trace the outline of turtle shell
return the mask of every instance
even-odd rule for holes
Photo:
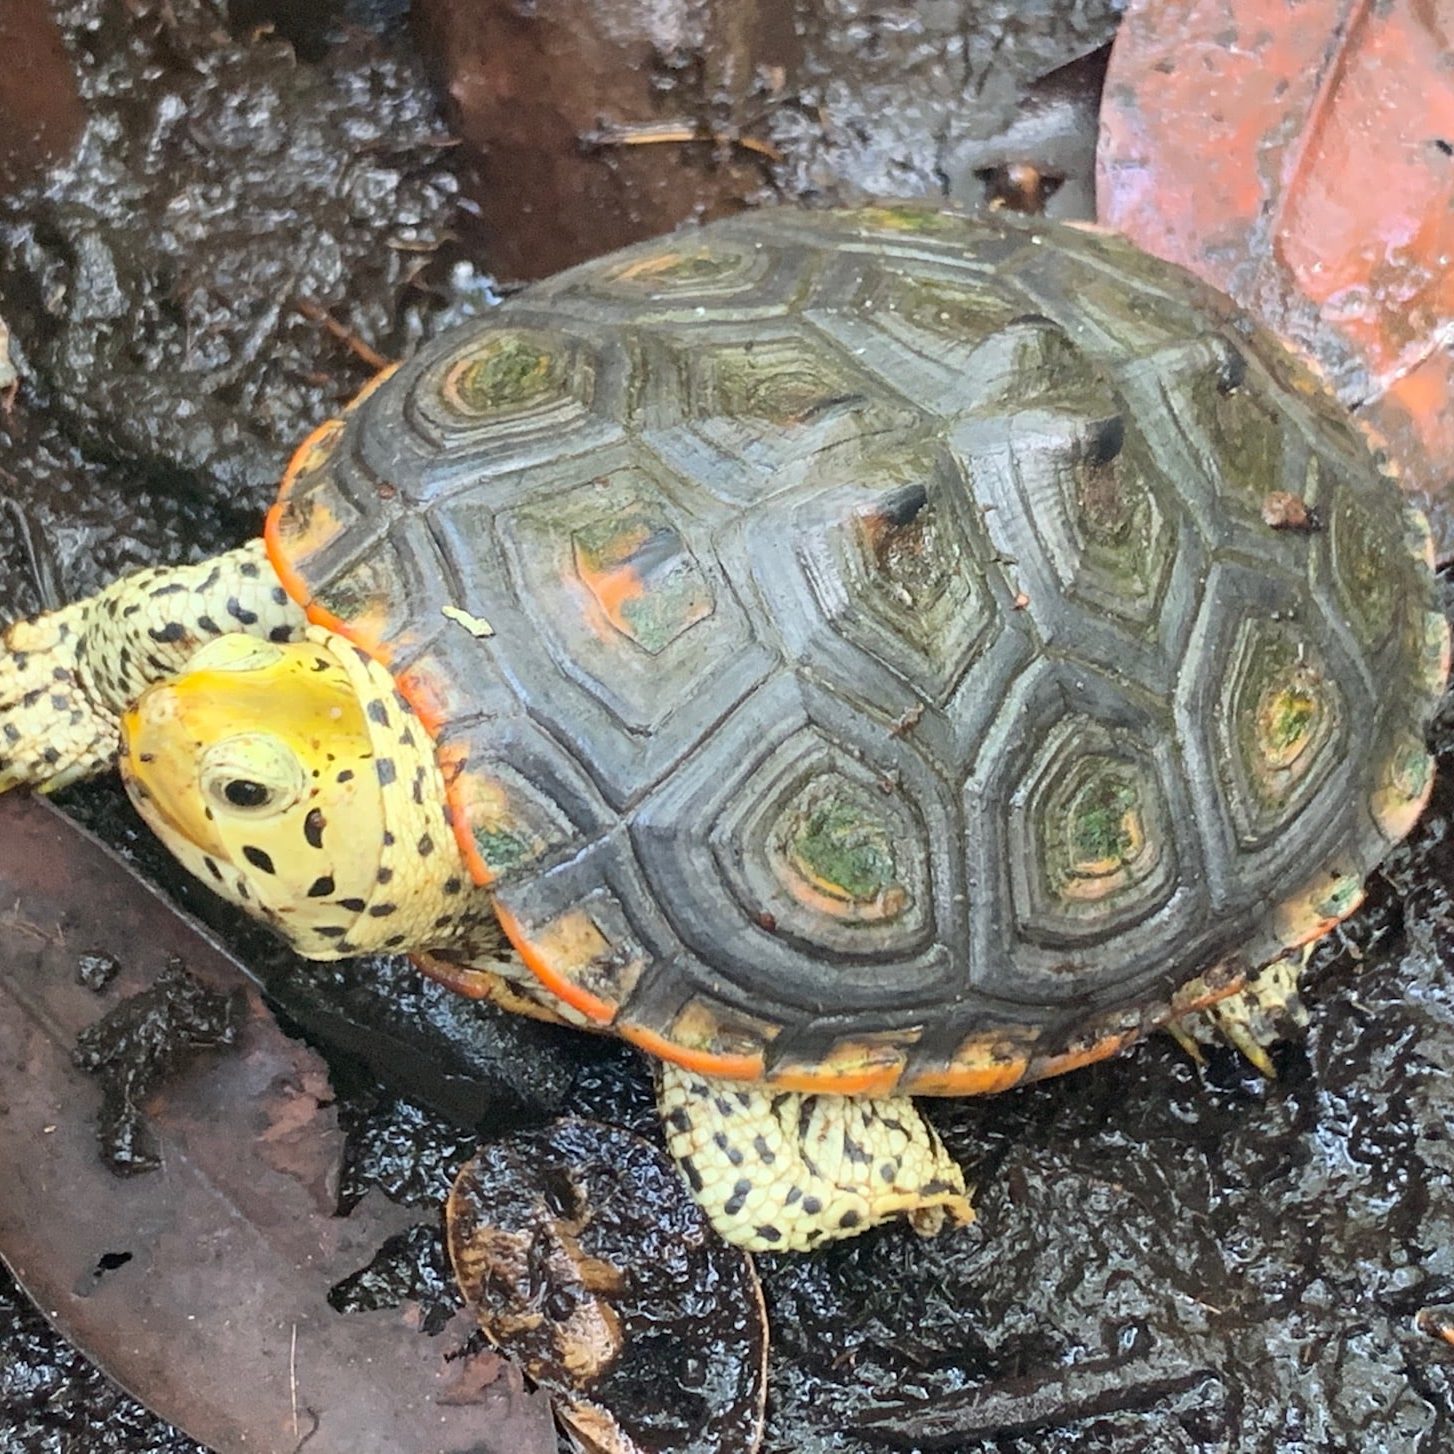
[[[1192,277],[1103,234],[890,205],[853,212],[764,211],[632,248],[550,279],[424,349],[300,450],[266,530],[275,566],[308,612],[383,659],[436,737],[461,846],[524,960],[556,996],[651,1052],[705,1071],[799,1088],[953,1094],[987,1091],[1094,1059],[1329,926],[1357,904],[1364,876],[1415,821],[1431,783],[1424,733],[1447,672],[1448,632],[1435,607],[1427,535],[1333,400],[1265,333]]]

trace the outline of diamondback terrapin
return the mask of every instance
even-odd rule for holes
[[[1415,821],[1431,785],[1424,732],[1448,670],[1448,630],[1435,608],[1428,535],[1334,400],[1267,334],[1183,272],[1094,233],[889,205],[851,212],[763,211],[627,250],[552,278],[424,349],[304,442],[259,541],[203,565],[147,571],[8,632],[0,665],[0,786],[52,787],[107,767],[117,753],[136,806],[187,868],[318,959],[397,948],[460,989],[624,1037],[660,1061],[661,1105],[670,1149],[723,1236],[755,1248],[802,1248],[906,1211],[922,1229],[969,1217],[962,1174],[909,1098],[989,1093],[1106,1057],[1152,1027],[1237,994],[1284,957],[1352,911],[1367,873]],[[1255,1052],[1256,1015],[1223,1008],[1223,1021]]]

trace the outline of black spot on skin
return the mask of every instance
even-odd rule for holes
[[[61,694],[56,693],[52,693],[50,700],[52,708],[57,712],[65,712],[69,710],[70,706],[68,698]]]
[[[260,571],[255,563],[244,561],[239,566],[239,572],[244,578],[251,579],[257,579]]]
[[[385,830],[382,836],[382,842],[385,847],[393,847],[396,841],[392,831]]]
[[[780,1242],[782,1235],[780,1230],[770,1224],[762,1224],[756,1230],[756,1235],[759,1240],[771,1243]]]
[[[683,1107],[675,1107],[668,1114],[666,1118],[667,1126],[681,1134],[688,1134],[692,1128],[691,1118]]]
[[[411,731],[407,727],[401,733],[398,740],[400,744],[406,747],[413,747],[415,744],[415,740]]]
[[[307,897],[312,898],[325,897],[335,892],[335,881],[331,875],[325,875],[316,879],[307,891]]]
[[[222,881],[223,876],[216,862],[209,856],[204,856],[204,862],[208,870],[216,880]]]
[[[775,1154],[768,1144],[763,1136],[759,1134],[754,1137],[754,1151],[761,1163],[770,1166],[775,1163]]]
[[[459,893],[462,888],[462,881],[457,877],[451,877],[445,883],[443,887],[443,892],[447,895],[454,895]]]
[[[849,1210],[844,1212],[840,1218],[839,1223],[840,1228],[847,1229],[856,1227],[861,1223],[861,1215],[856,1210]]]
[[[370,917],[380,918],[391,916],[397,912],[397,905],[390,903],[372,906],[368,911]]]
[[[206,594],[216,584],[220,577],[221,571],[220,566],[215,566],[198,588],[198,594]]]
[[[235,596],[230,596],[227,600],[225,608],[229,615],[243,625],[254,625],[258,619],[257,614],[243,607]]]
[[[404,945],[408,936],[400,934],[396,934],[391,936],[383,942],[383,948],[398,948]]]
[[[388,787],[396,781],[396,768],[392,759],[382,758],[376,760],[375,764],[378,780],[381,786]]]
[[[281,586],[274,586],[271,590],[271,595],[274,602],[279,605],[286,605],[288,601],[288,596]]]
[[[691,1188],[694,1193],[701,1193],[704,1187],[703,1181],[690,1155],[680,1158],[679,1165],[686,1177]]]
[[[368,717],[377,724],[384,727],[389,726],[389,717],[385,707],[381,701],[375,699],[368,702],[366,709]]]
[[[197,618],[197,624],[199,628],[212,635],[218,635],[222,634],[221,630],[212,618],[208,615],[204,614]]]
[[[60,758],[59,752],[55,747],[47,746],[43,751],[42,756],[47,765],[53,766],[57,764]]]
[[[454,922],[454,916],[450,914],[445,914],[438,917],[434,922],[433,928],[442,929],[451,926]]]
[[[355,913],[362,912],[365,907],[365,901],[359,898],[353,898],[344,899],[339,901],[341,907]]]
[[[149,594],[154,598],[168,596],[187,591],[188,587],[183,583],[174,582],[153,588]]]
[[[377,882],[382,885],[390,882],[394,875],[393,869],[387,866],[379,867],[377,874]]]
[[[326,818],[320,809],[314,808],[305,816],[304,831],[305,839],[312,848],[321,850],[323,846],[323,834],[326,827]]]
[[[412,799],[415,804],[422,806],[424,801],[423,786],[423,773],[422,770],[416,776],[412,785]]]
[[[325,925],[320,927],[315,931],[318,936],[331,939],[341,940],[345,932],[344,928],[340,926]]]
[[[724,1213],[729,1216],[733,1216],[741,1211],[751,1190],[751,1183],[745,1179],[739,1179],[734,1185],[732,1193],[723,1206]]]
[[[888,1184],[892,1184],[896,1178],[897,1172],[896,1164],[886,1161],[880,1165],[880,1175],[882,1180]]]
[[[286,643],[291,639],[291,628],[287,626],[278,626],[269,631],[268,641],[279,644]]]
[[[346,769],[339,772],[336,778],[336,782],[341,783],[345,783],[352,780],[355,775],[352,770]]]
[[[311,669],[316,672],[327,672],[330,668],[330,663],[322,659],[315,659],[312,663]]]
[[[62,682],[68,682],[71,678],[71,674],[64,666],[57,666],[53,668],[52,675],[53,679]]]
[[[152,627],[148,629],[148,634],[152,640],[162,644],[169,644],[177,642],[183,639],[186,633],[181,623],[173,621],[167,623],[161,628]]]
[[[868,1151],[850,1137],[845,1132],[842,1143],[845,1156],[851,1162],[857,1165],[868,1165],[871,1161],[871,1156]]]
[[[417,846],[417,852],[422,857],[426,857],[433,853],[435,846],[431,836],[426,832],[420,839]]]
[[[935,1178],[922,1185],[920,1189],[921,1195],[928,1196],[941,1195],[947,1193],[957,1193],[958,1189],[943,1179]]]
[[[719,1095],[714,1097],[714,1105],[719,1115],[725,1119],[733,1116],[733,1108],[731,1104],[725,1097]]]
[[[273,862],[268,854],[263,850],[253,845],[244,845],[242,851],[245,858],[252,864],[260,870],[271,875],[276,872]]]
[[[807,1196],[803,1198],[803,1210],[806,1215],[813,1216],[820,1214],[822,1210],[822,1204],[820,1199],[815,1196]]]

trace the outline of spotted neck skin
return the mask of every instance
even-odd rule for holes
[[[473,886],[447,818],[445,789],[431,740],[384,668],[334,632],[309,627],[302,642],[274,645],[240,637],[223,637],[196,655],[181,674],[149,689],[123,718],[122,776],[138,810],[174,855],[202,881],[273,926],[308,958],[332,959],[368,951],[445,950],[463,954],[498,940],[488,896]]]
[[[96,595],[12,626],[0,635],[0,791],[26,784],[47,792],[108,769],[117,753],[119,717],[149,685],[174,675],[204,644],[234,632],[275,643],[300,639],[307,625],[302,610],[285,594],[258,540],[200,564],[144,570],[124,578]]]

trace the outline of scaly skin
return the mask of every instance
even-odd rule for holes
[[[756,1084],[707,1079],[668,1063],[662,1066],[659,1099],[669,1149],[717,1231],[727,1240],[752,1250],[801,1252],[829,1239],[853,1236],[896,1215],[906,1214],[917,1230],[931,1236],[945,1224],[964,1225],[973,1220],[962,1171],[908,1098],[768,1093]]]
[[[283,591],[258,541],[198,565],[145,570],[125,578],[97,595],[6,629],[0,637],[0,791],[28,784],[45,793],[105,770],[116,759],[119,717],[147,686],[177,673],[205,642],[239,632],[276,642],[299,639],[307,624],[302,611]]]

